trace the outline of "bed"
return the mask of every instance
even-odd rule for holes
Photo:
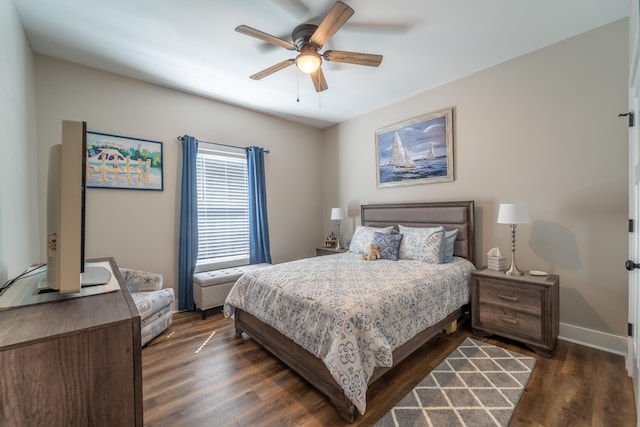
[[[365,205],[361,206],[361,225],[369,227],[387,228],[400,226],[418,228],[443,226],[445,230],[456,230],[452,262],[446,264],[430,264],[418,261],[398,260],[363,261],[360,254],[350,253],[318,257],[280,264],[246,273],[236,282],[225,303],[225,317],[235,316],[236,333],[245,333],[297,372],[329,399],[343,419],[353,423],[356,408],[361,414],[366,410],[366,388],[429,340],[444,330],[453,331],[468,302],[468,276],[475,264],[474,203],[470,201],[458,202],[387,204]],[[402,294],[391,293],[402,290]]]

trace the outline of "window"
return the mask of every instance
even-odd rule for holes
[[[223,151],[208,144],[200,143],[196,162],[198,217],[198,271],[225,266],[246,264],[249,260],[249,211],[246,155],[244,151]]]

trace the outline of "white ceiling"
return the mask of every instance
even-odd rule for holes
[[[628,16],[630,8],[629,0],[345,0],[356,12],[322,50],[331,49],[381,54],[385,57],[378,68],[326,62],[322,65],[329,89],[318,96],[309,77],[292,66],[258,81],[249,80],[250,75],[286,59],[293,58],[295,53],[233,31],[236,26],[244,24],[290,41],[293,27],[305,22],[319,23],[335,0],[14,0],[32,48],[36,52],[206,97],[322,128],[360,115],[567,38]]]

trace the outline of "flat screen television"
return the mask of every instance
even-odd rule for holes
[[[61,294],[80,293],[83,286],[106,284],[111,280],[111,273],[108,269],[98,266],[89,266],[85,264],[86,171],[86,122],[62,121],[62,142],[50,148],[49,156],[47,194],[47,273],[38,286],[41,291],[48,290],[57,291]]]

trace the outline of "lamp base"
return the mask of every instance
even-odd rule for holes
[[[510,268],[505,272],[506,275],[517,276],[522,276],[524,273],[520,271],[517,267],[515,263],[515,254],[513,254],[512,261]]]
[[[516,248],[516,224],[511,224],[511,246],[512,256],[511,265],[509,269],[505,273],[512,276],[522,276],[523,274],[516,266],[516,258],[515,254]]]

